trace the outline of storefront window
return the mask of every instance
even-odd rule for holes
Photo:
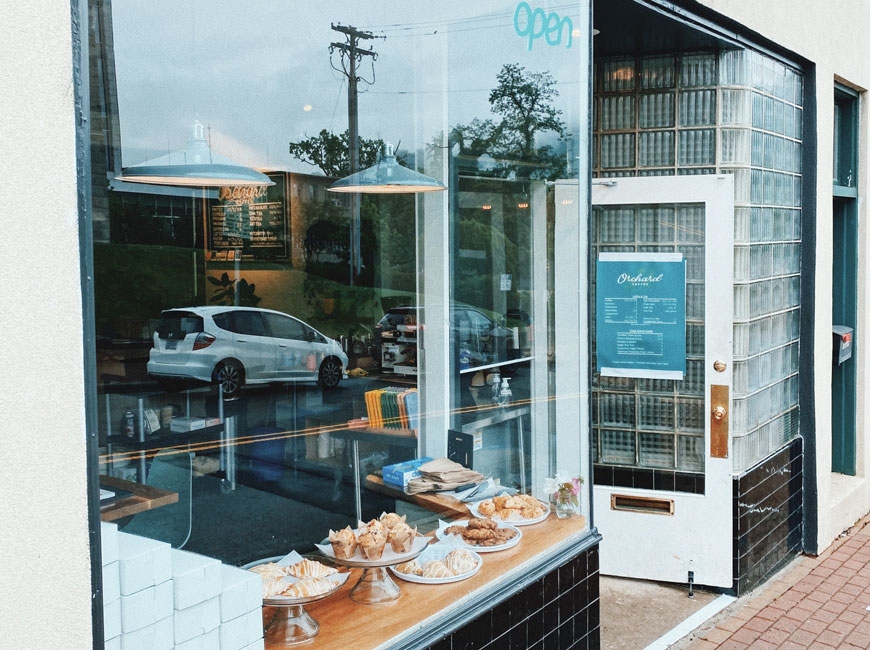
[[[335,2],[234,3],[102,0],[91,76],[95,158],[94,210],[95,319],[98,337],[100,472],[109,489],[124,495],[124,480],[176,493],[178,500],[143,512],[106,515],[124,529],[239,566],[294,550],[307,553],[331,531],[396,510],[425,532],[442,517],[387,484],[383,467],[418,458],[451,458],[506,488],[547,499],[543,486],[556,472],[586,478],[585,248],[585,192],[578,162],[586,144],[580,5],[542,11],[525,2],[415,4]],[[404,193],[391,184],[350,193],[334,191],[338,180],[392,162],[435,188]]]

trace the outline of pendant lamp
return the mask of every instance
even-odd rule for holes
[[[437,191],[443,191],[448,188],[435,179],[400,165],[393,154],[392,145],[386,143],[384,153],[373,166],[338,180],[329,187],[327,191],[343,193],[369,193],[373,194],[410,193]]]
[[[185,148],[134,166],[124,168],[117,180],[129,182],[162,185],[203,187],[208,186],[266,186],[275,184],[266,175],[251,168],[240,165],[228,158],[212,152],[207,140],[203,136],[203,125],[198,120],[194,124],[193,136]]]

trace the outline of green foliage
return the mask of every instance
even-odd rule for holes
[[[234,305],[252,307],[256,306],[260,303],[261,298],[255,295],[255,284],[249,284],[243,277],[237,280],[229,278],[228,273],[224,272],[219,279],[209,276],[206,278],[209,283],[217,287],[209,302],[220,305]]]
[[[338,135],[324,129],[316,136],[312,136],[297,142],[289,142],[289,154],[305,163],[318,167],[327,177],[342,177],[350,174],[349,139],[348,131]],[[384,141],[380,139],[367,139],[358,137],[358,152],[359,168],[363,169],[374,165],[384,148]],[[397,155],[397,162],[405,163],[404,157]]]

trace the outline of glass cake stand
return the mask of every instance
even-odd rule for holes
[[[339,574],[334,574],[331,578],[335,583],[335,587],[329,591],[315,596],[296,598],[279,596],[263,598],[264,612],[264,639],[268,644],[280,646],[292,646],[310,641],[319,633],[320,625],[305,609],[305,605],[324,599],[333,595],[344,585],[350,575],[346,569],[339,568]],[[255,561],[241,568],[249,569],[254,566],[280,560],[282,556]],[[333,566],[333,562],[326,558],[305,555],[310,558]]]
[[[360,578],[351,590],[350,597],[353,601],[362,604],[375,604],[391,602],[399,598],[400,594],[400,587],[391,577],[388,571],[388,567],[397,565],[415,558],[424,550],[432,539],[427,537],[416,536],[408,553],[394,553],[388,544],[381,558],[377,560],[365,560],[358,549],[354,557],[347,559],[335,558],[329,540],[325,540],[317,547],[334,562],[345,567],[362,568],[363,572]]]

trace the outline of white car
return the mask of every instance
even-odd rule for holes
[[[185,379],[221,384],[225,397],[235,397],[244,384],[317,381],[325,388],[335,388],[346,375],[348,358],[336,340],[329,338],[295,317],[280,312],[259,308],[224,306],[205,306],[171,309],[162,312],[159,325],[153,336],[153,346],[147,366],[148,375],[162,383]]]

